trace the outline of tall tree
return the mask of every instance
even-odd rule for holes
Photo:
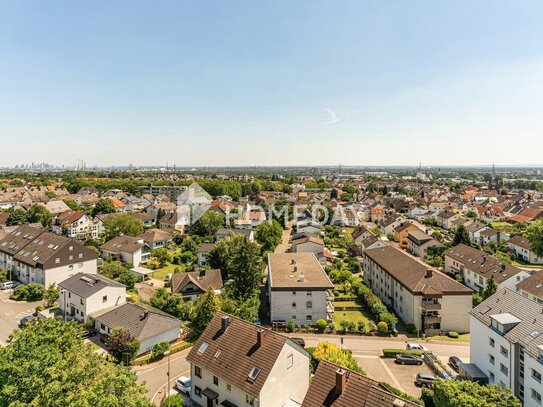
[[[215,295],[214,291],[211,289],[205,294],[199,297],[196,303],[194,313],[194,324],[198,330],[202,331],[210,322],[214,316],[220,309],[221,305],[219,297]]]
[[[29,209],[27,213],[27,221],[31,223],[41,223],[43,227],[47,229],[51,226],[53,218],[52,214],[48,211],[44,205],[38,204],[33,204]]]
[[[464,226],[465,225],[460,225],[457,229],[454,236],[453,243],[454,245],[463,244],[464,244],[469,246],[471,242],[470,241],[469,234],[467,230]]]
[[[103,224],[106,231],[106,239],[109,240],[115,237],[120,235],[135,236],[141,233],[144,229],[143,222],[135,218],[128,214],[112,214],[104,219]]]
[[[6,222],[8,226],[12,226],[19,225],[23,224],[27,222],[27,215],[25,211],[21,209],[16,209],[12,211],[11,212]]]
[[[536,255],[543,258],[543,219],[540,219],[530,224],[527,228],[526,227],[525,236],[528,240],[530,242],[531,248]]]
[[[104,214],[115,213],[116,210],[114,205],[111,199],[105,198],[100,198],[96,203],[93,209],[92,214],[94,217],[98,214]]]
[[[43,295],[43,298],[45,302],[47,307],[50,307],[54,305],[59,299],[60,290],[56,284],[57,283],[53,283],[48,286]]]
[[[491,384],[487,385],[481,385],[474,381],[460,380],[450,380],[436,379],[433,401],[435,406],[444,407],[521,407],[522,403],[513,395],[509,389],[503,389],[496,385]]]
[[[248,242],[244,235],[238,235],[228,238],[233,240],[227,263],[227,270],[229,278],[232,280],[232,292],[234,297],[244,300],[253,295],[258,288],[262,278],[262,274],[264,266],[258,245],[253,242]]]
[[[483,291],[482,296],[483,300],[485,300],[494,294],[497,290],[497,285],[495,281],[494,280],[494,276],[491,276],[484,290]]]
[[[136,357],[141,343],[131,335],[125,327],[116,327],[111,332],[109,337],[106,342],[109,351],[117,360],[120,364],[122,362],[126,364]]]
[[[80,336],[80,327],[71,321],[67,323],[59,319],[48,319],[28,326],[23,330],[14,331],[7,346],[0,348],[0,406],[40,406],[44,407],[73,406],[151,407],[152,403],[145,395],[147,389],[136,381],[138,377],[127,368],[108,362],[89,346],[84,344]]]
[[[192,232],[200,236],[213,236],[220,228],[225,226],[225,216],[217,211],[209,210],[204,213],[192,227]]]
[[[280,224],[275,220],[270,221],[272,222],[264,222],[260,224],[257,228],[256,233],[256,239],[262,246],[263,252],[268,251],[273,251],[276,247],[281,242],[283,230]]]

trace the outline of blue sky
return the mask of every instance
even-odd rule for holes
[[[374,165],[459,164],[543,164],[543,2],[537,1],[317,1],[92,1],[0,1],[0,166],[35,161],[72,165],[81,158],[89,165],[170,164],[181,166],[210,165],[313,165],[336,164]]]

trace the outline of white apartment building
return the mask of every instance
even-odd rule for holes
[[[469,332],[469,319],[468,314],[472,307],[472,290],[410,255],[392,246],[364,250],[364,280],[376,295],[388,306],[407,324],[411,323],[415,325],[416,329],[429,335],[435,335],[444,332],[453,331],[461,333]]]
[[[53,283],[57,284],[78,272],[97,274],[97,254],[80,243],[62,236],[47,232],[42,229],[26,225],[22,225],[4,237],[0,242],[0,267],[4,268],[11,272],[11,277],[25,284],[35,282],[47,286]]]
[[[539,256],[532,250],[530,242],[525,238],[521,236],[514,236],[508,241],[508,245],[509,249],[515,253],[516,257],[526,262],[533,264],[543,264],[543,256]]]
[[[331,291],[335,287],[313,253],[269,253],[267,269],[268,275],[268,289],[270,304],[270,316],[272,323],[277,322],[282,323],[292,320],[297,324],[303,325],[307,324],[312,325],[319,319],[331,321],[334,310],[332,302],[333,298]]]
[[[92,274],[78,273],[60,283],[59,307],[65,320],[74,319],[80,322],[86,322],[89,314],[126,303],[126,287],[122,284],[98,275]]]
[[[73,211],[69,210],[59,215],[55,220],[52,226],[52,232],[59,234],[64,234],[69,238],[78,240],[97,239],[99,236],[99,226],[88,216],[82,211]]]
[[[516,286],[516,291],[527,298],[540,304],[543,304],[543,270],[539,270],[534,272],[531,276],[525,279]]]
[[[444,253],[444,267],[445,271],[461,275],[466,285],[478,292],[482,292],[486,287],[491,277],[497,285],[498,289],[503,288],[508,288],[512,290],[516,290],[516,285],[531,275],[528,272],[501,261],[482,251],[466,245],[460,244],[448,250]]]
[[[488,376],[490,382],[510,389],[522,401],[525,407],[538,407],[542,405],[543,391],[542,377],[543,373],[543,306],[526,298],[520,294],[508,289],[501,289],[470,312],[471,337],[470,342],[470,361]]]
[[[251,407],[295,407],[301,405],[309,387],[310,372],[309,367],[309,354],[287,337],[270,330],[265,329],[238,318],[219,312],[212,320],[193,347],[187,358],[191,366],[191,399],[202,406]]]

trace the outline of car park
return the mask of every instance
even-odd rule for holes
[[[415,384],[417,386],[421,387],[425,387],[431,389],[433,388],[435,380],[435,376],[433,374],[429,373],[418,373],[416,377]]]
[[[415,355],[409,354],[397,354],[395,357],[395,362],[399,364],[406,365],[422,365],[423,361],[422,358],[419,357]]]
[[[458,371],[458,367],[460,363],[462,363],[461,359],[455,356],[451,356],[449,359],[449,364],[457,373]]]
[[[176,379],[175,386],[175,388],[182,393],[188,396],[190,396],[191,390],[191,383],[190,378],[189,378],[185,376],[181,376]]]
[[[408,350],[419,350],[425,352],[430,352],[430,350],[428,348],[417,343],[407,343],[406,348]]]

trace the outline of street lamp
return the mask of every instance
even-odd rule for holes
[[[168,357],[167,365],[168,363],[167,376],[168,377],[167,384],[167,391],[168,407],[170,407],[170,356],[171,352],[168,350],[163,354]]]

